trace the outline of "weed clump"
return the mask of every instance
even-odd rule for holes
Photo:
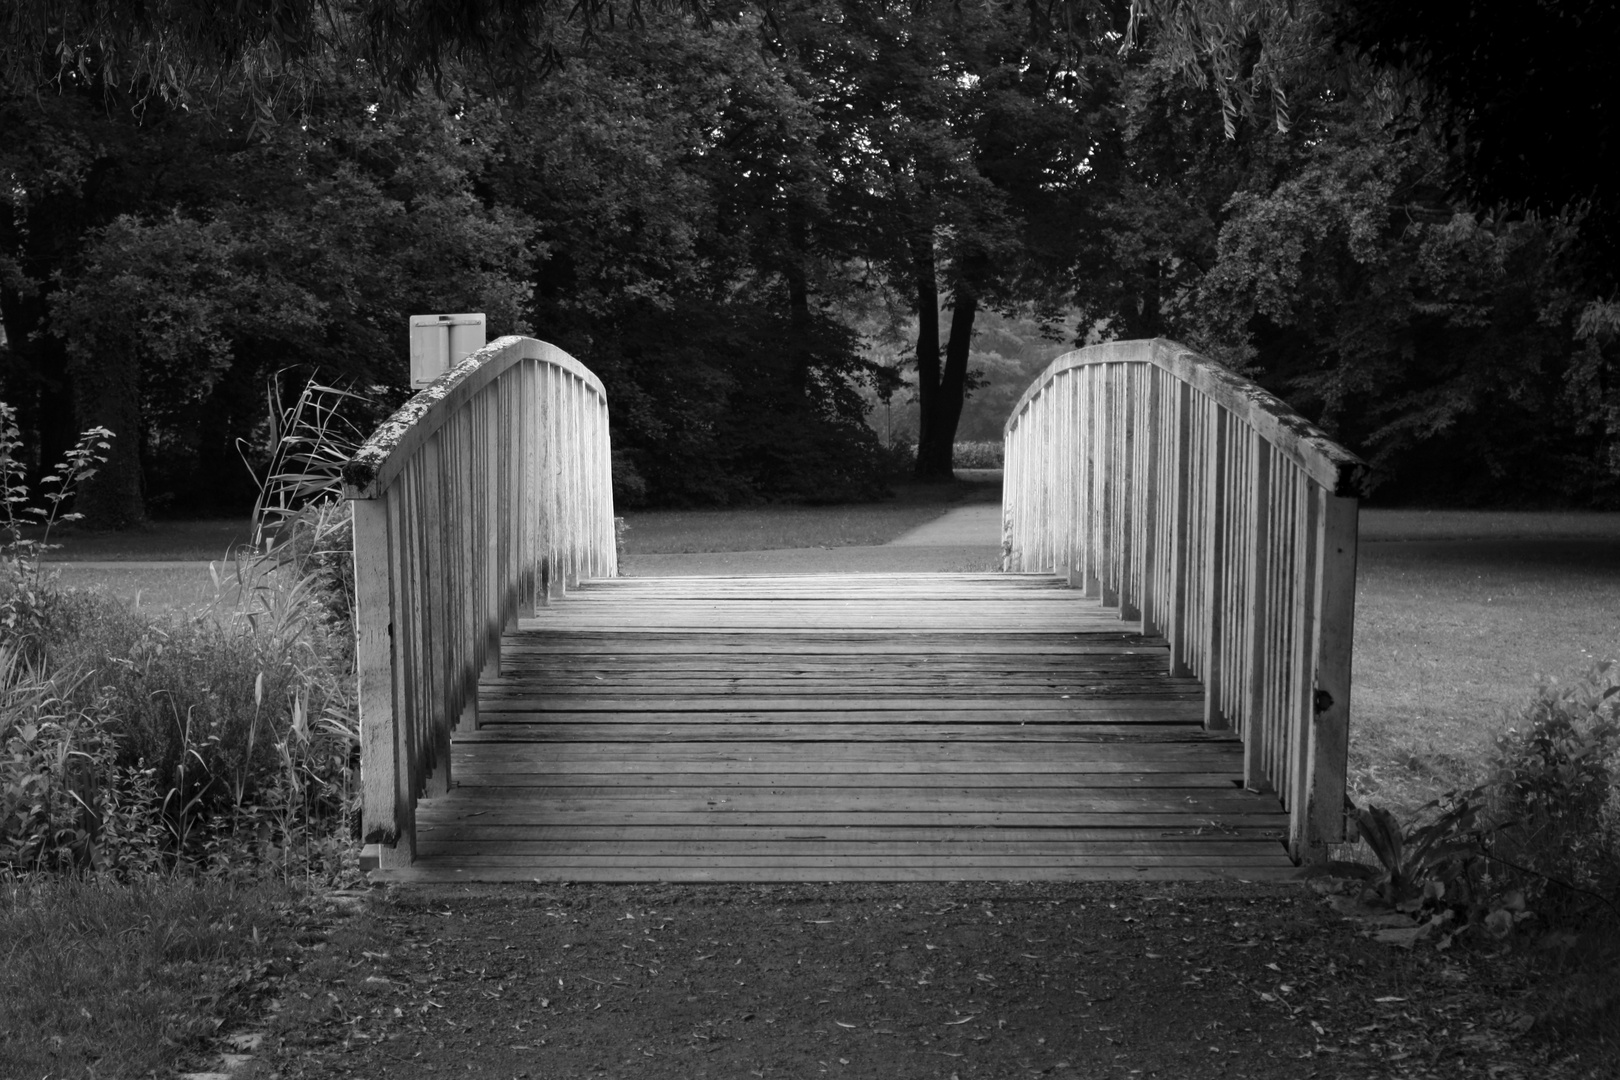
[[[17,437],[9,409],[0,403],[0,456],[9,539],[0,550],[0,836],[0,872],[95,870],[128,876],[183,867],[217,874],[274,868],[330,877],[340,873],[357,816],[357,734],[352,663],[352,573],[347,562],[347,508],[326,489],[278,517],[275,541],[216,581],[216,602],[205,611],[182,618],[153,619],[99,593],[63,590],[38,562],[45,541],[23,538],[20,523],[32,516],[47,527],[72,516],[58,513],[76,481],[91,474],[107,433],[90,431],[61,469],[45,510],[34,509],[21,479]]]
[[[1576,1038],[1611,1029],[1620,1016],[1620,662],[1609,661],[1593,667],[1579,681],[1543,686],[1525,711],[1522,725],[1501,735],[1484,782],[1427,804],[1428,815],[1403,827],[1389,811],[1371,805],[1355,810],[1363,836],[1382,866],[1363,898],[1413,917],[1409,941],[1428,937],[1445,949],[1462,937],[1520,952],[1522,964],[1546,976],[1538,1024]]]

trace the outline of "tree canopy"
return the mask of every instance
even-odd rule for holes
[[[967,400],[1011,401],[1045,332],[1083,341],[1172,335],[1259,379],[1373,461],[1375,497],[1598,505],[1620,498],[1620,308],[1613,296],[1614,195],[1599,150],[1613,140],[1590,39],[1614,18],[1602,4],[1499,5],[1527,33],[1516,53],[1510,31],[1368,0],[1041,0],[973,5],[887,0],[788,0],[765,7],[705,3],[399,0],[259,0],[226,14],[194,0],[19,0],[0,46],[0,366],[0,380],[44,462],[90,423],[129,433],[82,502],[102,525],[134,522],[152,509],[242,505],[252,489],[237,452],[262,453],[265,386],[313,374],[369,390],[383,405],[405,393],[405,316],[426,311],[485,310],[492,332],[536,332],[581,357],[609,387],[621,502],[697,503],[873,497],[891,471],[870,407],[897,387],[916,409],[914,473],[946,477]],[[1572,146],[1550,114],[1589,125],[1589,149]]]

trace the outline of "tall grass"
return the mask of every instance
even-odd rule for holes
[[[226,1024],[259,1008],[290,945],[288,885],[349,878],[358,798],[347,508],[313,477],[336,451],[299,442],[323,439],[326,397],[315,389],[304,394],[287,415],[261,508],[256,549],[215,572],[215,602],[199,612],[154,618],[101,593],[66,590],[40,563],[53,517],[94,463],[98,433],[89,433],[38,514],[21,482],[15,426],[0,403],[0,463],[9,530],[0,549],[0,1076],[167,1076],[184,1057],[215,1049]],[[24,539],[16,522],[44,517],[45,537]]]
[[[40,544],[14,539],[0,554],[13,587],[0,591],[0,603],[13,616],[0,633],[0,867],[14,872],[92,870],[128,875],[183,868],[217,874],[264,870],[328,877],[340,874],[357,809],[357,732],[355,720],[347,509],[333,490],[342,459],[329,434],[335,392],[311,387],[285,412],[273,468],[260,501],[257,549],[216,575],[216,602],[198,613],[153,618],[100,594],[61,590],[39,567]],[[27,499],[12,470],[7,496],[13,509]],[[16,462],[15,441],[0,447],[5,462]],[[329,483],[315,483],[324,467]]]

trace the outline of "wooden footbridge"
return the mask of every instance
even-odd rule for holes
[[[354,508],[364,829],[376,875],[399,881],[759,881],[1288,877],[1342,837],[1359,462],[1257,387],[1168,341],[1124,342],[1064,355],[1030,387],[1007,424],[1004,573],[644,578],[617,577],[606,403],[600,383],[573,358],[533,338],[503,338],[465,358],[390,419],[348,466]]]

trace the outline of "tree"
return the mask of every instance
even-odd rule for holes
[[[536,270],[538,326],[603,377],[612,402],[619,500],[718,503],[765,498],[824,499],[875,495],[879,489],[877,450],[853,386],[870,373],[851,336],[831,315],[827,305],[848,287],[835,250],[840,223],[826,210],[819,152],[820,121],[791,83],[789,70],[759,49],[755,24],[702,27],[667,17],[575,57],[513,106],[491,188],[498,200],[522,207],[536,219],[544,255]]]
[[[779,12],[771,25],[777,49],[802,70],[829,135],[824,148],[836,186],[828,201],[854,227],[855,251],[918,316],[914,354],[920,421],[916,474],[921,479],[949,479],[954,438],[970,379],[969,362],[975,317],[981,308],[1052,300],[1066,260],[1067,221],[1084,189],[1092,140],[1085,123],[1083,95],[1096,88],[1048,36],[1032,36],[1026,11],[1009,7],[809,3]],[[949,311],[947,331],[940,328],[942,308]],[[1096,20],[1088,32],[1101,35],[1104,25]]]
[[[1403,76],[1411,108],[1436,121],[1450,150],[1457,156],[1462,190],[1476,207],[1527,207],[1550,215],[1585,206],[1603,246],[1604,270],[1613,281],[1620,189],[1611,162],[1620,156],[1620,118],[1615,115],[1613,90],[1614,44],[1620,37],[1620,8],[1603,0],[1500,0],[1464,6],[1407,4],[1389,0],[1338,0],[1332,27],[1339,40],[1363,53],[1372,64]]]
[[[10,339],[27,343],[5,372],[11,394],[33,382],[38,402],[50,391],[71,398],[73,428],[102,423],[120,434],[110,461],[81,493],[88,522],[116,528],[141,520],[146,497],[229,501],[252,490],[234,443],[263,421],[263,381],[281,368],[370,383],[404,383],[404,317],[421,310],[486,310],[495,330],[525,328],[532,226],[520,214],[484,204],[471,190],[490,142],[478,128],[493,118],[473,102],[417,98],[384,112],[362,84],[334,78],[296,125],[282,125],[250,140],[226,122],[153,106],[138,120],[107,110],[97,90],[81,87],[33,112],[13,103],[33,135],[8,161],[13,215],[0,237],[11,292],[0,297]],[[53,158],[57,144],[84,151]],[[42,431],[52,414],[36,410]]]

